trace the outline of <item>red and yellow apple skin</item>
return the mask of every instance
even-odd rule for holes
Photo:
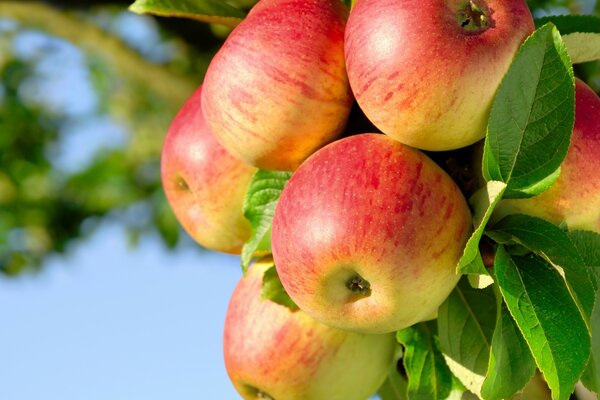
[[[161,160],[161,179],[166,196],[178,220],[191,237],[207,249],[236,254],[240,252],[242,245],[250,237],[250,225],[243,215],[243,204],[246,190],[255,171],[254,168],[232,157],[215,139],[204,122],[202,114],[201,95],[201,86],[185,103],[171,124],[163,145]]]
[[[284,189],[275,211],[272,229],[272,244],[274,260],[283,286],[296,304],[315,319],[337,328],[366,333],[381,333],[399,330],[430,317],[453,289],[459,278],[455,269],[472,228],[470,212],[465,199],[451,178],[424,154],[384,135],[362,134],[343,139],[328,145],[311,156],[294,174]]]
[[[425,150],[451,150],[469,145],[484,137],[491,104],[501,80],[507,71],[521,43],[534,29],[533,20],[525,0],[359,0],[351,11],[347,25],[345,53],[350,84],[358,103],[369,119],[384,133],[403,143]],[[467,16],[460,13],[470,9],[471,22],[461,27]],[[478,17],[481,28],[473,24]]]
[[[271,301],[261,299],[262,274],[274,263],[266,261],[253,264],[246,275],[238,284],[231,298],[226,318],[223,343],[226,368],[232,382],[244,399],[303,400],[364,400],[375,393],[384,380],[393,364],[396,342],[393,334],[381,335],[365,335],[334,329],[316,321],[300,310],[294,311]]]
[[[219,141],[237,158],[263,169],[274,170],[293,170],[307,157],[319,148],[337,138],[345,127],[353,101],[346,74],[343,48],[344,30],[348,11],[339,0],[261,0],[229,36],[210,64],[205,77],[203,97],[204,112],[208,125]]]
[[[520,213],[534,216],[545,219],[558,225],[565,223],[569,230],[590,230],[600,233],[600,97],[588,86],[577,78],[575,90],[575,121],[568,153],[561,166],[561,172],[559,177],[549,189],[537,196],[526,199],[504,200],[499,204],[494,216],[496,220],[508,214]]]

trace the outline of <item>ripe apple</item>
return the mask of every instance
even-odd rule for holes
[[[204,114],[208,125],[217,138],[235,157],[263,169],[276,170],[293,170],[309,155],[341,134],[347,120],[353,101],[346,74],[343,48],[344,30],[348,11],[339,0],[290,1],[284,0],[261,0],[229,36],[210,64],[205,77],[203,96]]]
[[[526,2],[521,0],[359,0],[350,14],[347,25],[345,51],[349,81],[357,101],[369,119],[383,132],[401,142],[425,150],[448,150],[467,146],[484,137],[490,108],[497,89],[521,43],[534,29],[534,23]]]
[[[265,271],[273,265],[272,261],[256,263],[250,267],[246,276],[238,284],[232,296],[226,316],[223,345],[226,368],[230,378],[239,393],[246,399],[311,400],[365,400],[375,392],[385,379],[393,363],[396,343],[394,335],[367,335],[338,330],[317,322],[301,310],[293,311],[270,300],[261,300],[262,277]]]
[[[326,146],[307,159],[294,174],[283,191],[275,211],[272,229],[273,255],[283,286],[299,307],[316,319],[337,328],[368,333],[393,332],[430,317],[453,289],[459,278],[455,269],[471,230],[471,215],[465,199],[451,178],[424,154],[384,135],[362,134],[340,140]]]
[[[166,196],[177,218],[187,232],[200,244],[208,249],[231,253],[239,253],[243,244],[250,236],[250,225],[243,215],[243,203],[246,190],[256,169],[232,157],[215,139],[205,124],[202,114],[201,95],[201,86],[185,103],[172,122],[163,145],[161,160],[161,179]]]
[[[494,217],[498,219],[508,214],[521,213],[543,218],[558,225],[564,222],[571,231],[580,229],[600,232],[600,97],[588,86],[577,78],[575,90],[575,121],[568,153],[561,166],[560,176],[548,190],[535,197],[524,199],[504,200],[499,204]]]

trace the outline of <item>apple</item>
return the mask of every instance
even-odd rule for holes
[[[535,29],[532,17],[525,0],[359,0],[351,12],[348,20],[345,38],[345,54],[350,84],[358,103],[368,117],[382,132],[403,143],[425,150],[451,150],[469,145],[484,137],[491,104],[501,80],[507,71],[521,43]]]
[[[463,195],[449,176],[423,153],[381,134],[362,134],[342,139],[326,146],[307,159],[294,174],[284,189],[275,210],[272,228],[272,246],[274,259],[281,282],[296,304],[315,319],[337,328],[367,333],[381,333],[395,331],[431,317],[455,286],[459,278],[455,269],[472,228],[470,211]]]
[[[164,142],[161,157],[161,179],[166,196],[178,220],[191,237],[206,248],[228,253],[239,253],[243,244],[250,237],[250,225],[243,215],[243,204],[246,190],[256,169],[232,157],[215,139],[204,122],[201,100],[201,86],[185,103],[172,122]]]
[[[495,212],[494,218],[499,219],[507,214],[522,213],[545,219],[558,225],[565,223],[570,230],[590,230],[600,233],[600,97],[588,86],[582,81],[577,78],[575,90],[575,121],[571,139],[571,143],[566,157],[561,166],[561,172],[559,177],[548,190],[534,197],[526,199],[502,200]]]
[[[269,300],[261,300],[262,277],[265,271],[273,265],[272,261],[262,261],[251,266],[247,274],[238,284],[231,298],[226,317],[223,342],[225,363],[228,374],[237,391],[246,399],[309,400],[365,400],[375,392],[384,381],[394,362],[396,343],[395,334],[377,335],[367,335],[338,330],[317,322],[301,310],[292,310]]]
[[[293,170],[309,155],[341,134],[347,120],[353,101],[346,74],[343,47],[344,31],[347,14],[345,6],[338,0],[289,1],[285,0],[261,0],[232,32],[211,62],[205,75],[203,96],[204,114],[208,125],[219,141],[236,157],[261,169],[276,170]]]

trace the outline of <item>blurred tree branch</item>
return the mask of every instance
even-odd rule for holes
[[[177,104],[182,104],[199,83],[185,76],[179,76],[167,71],[164,67],[150,63],[126,46],[118,39],[109,35],[96,26],[39,2],[6,1],[8,2],[0,2],[0,16],[11,18],[30,26],[37,27],[48,33],[65,39],[79,46],[86,51],[99,54],[102,58],[109,59],[118,72],[126,78],[136,81],[140,81],[154,93],[168,101]]]
[[[172,63],[160,65],[150,62],[115,35],[97,26],[93,18],[97,9],[82,8],[70,11],[41,2],[0,1],[0,17],[17,23],[15,30],[0,38],[0,45],[7,46],[0,51],[0,89],[2,93],[0,104],[0,274],[11,276],[42,269],[49,254],[68,253],[68,246],[72,241],[85,238],[99,222],[108,219],[127,227],[133,241],[144,232],[158,232],[167,246],[174,247],[178,242],[180,230],[166,202],[160,185],[159,158],[162,139],[175,112],[199,84],[205,64],[212,53],[212,49],[196,54],[184,46],[176,50]],[[69,120],[62,111],[54,113],[41,104],[24,100],[22,90],[34,75],[39,61],[44,59],[43,52],[31,59],[23,59],[12,52],[13,38],[32,30],[45,37],[59,38],[80,50],[85,56],[79,68],[85,69],[98,100],[97,105],[86,114]],[[129,135],[123,147],[101,149],[87,159],[80,169],[73,171],[59,171],[49,155],[61,139],[69,135],[64,129],[68,124],[98,118],[115,119]],[[122,7],[106,7],[108,18],[116,18],[125,11]],[[48,48],[46,54],[58,54],[56,48]],[[64,90],[75,90],[67,83],[62,83]],[[81,134],[85,134],[85,124],[77,127]],[[75,68],[65,59],[65,68]],[[207,36],[207,42],[216,40]]]

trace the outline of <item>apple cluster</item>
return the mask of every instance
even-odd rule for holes
[[[272,257],[253,263],[234,291],[227,314],[224,337],[224,355],[229,376],[242,397],[252,399],[365,399],[374,393],[384,380],[396,356],[393,332],[437,316],[437,309],[460,280],[455,269],[473,228],[471,212],[463,194],[453,179],[424,152],[455,150],[482,140],[494,96],[520,45],[535,28],[525,0],[358,0],[351,11],[339,0],[260,0],[247,16],[231,33],[209,66],[204,82],[176,115],[164,143],[162,158],[162,181],[168,199],[180,223],[198,243],[209,249],[238,255],[252,230],[243,213],[245,193],[257,170],[292,171],[275,209],[271,231]],[[578,228],[600,231],[600,98],[579,80],[576,85],[576,119],[571,147],[558,181],[545,194],[529,199],[503,201],[498,213],[527,213]],[[260,299],[263,276],[273,264],[287,294],[299,309]],[[350,134],[349,118],[354,107],[359,108],[373,125],[373,130]]]

